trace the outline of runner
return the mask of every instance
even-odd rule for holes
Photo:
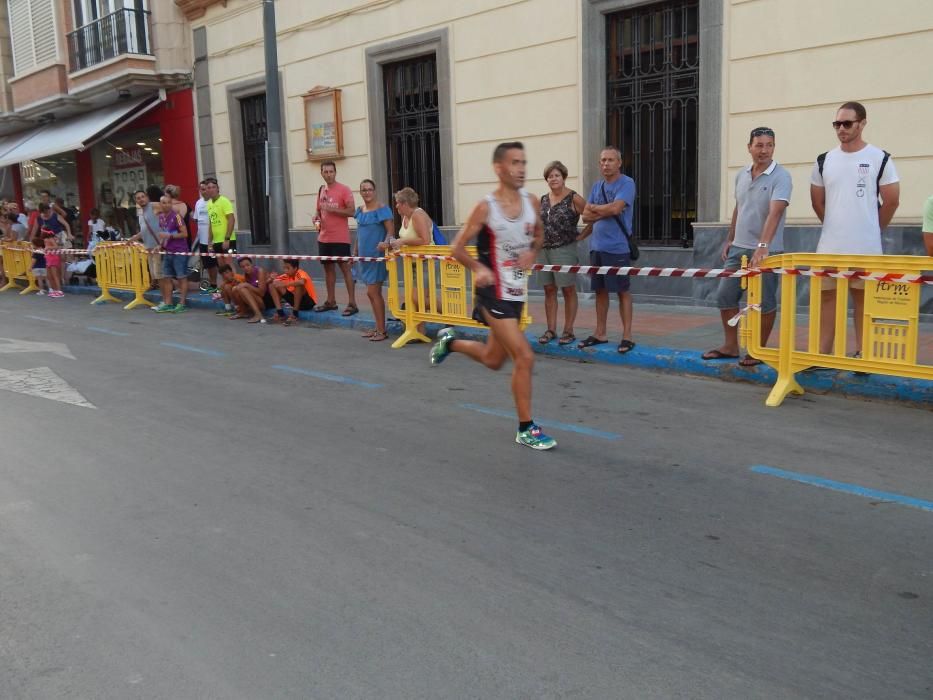
[[[527,271],[534,263],[543,240],[543,228],[538,211],[538,200],[523,189],[526,165],[524,146],[519,142],[505,142],[496,147],[493,156],[493,164],[500,186],[476,205],[452,245],[454,258],[471,270],[476,297],[473,317],[490,328],[486,343],[457,339],[453,329],[441,329],[430,356],[432,365],[440,364],[451,352],[461,353],[497,371],[509,357],[513,360],[512,387],[519,423],[515,442],[541,451],[553,448],[558,444],[535,424],[531,415],[533,352],[519,325],[527,295]],[[467,254],[466,245],[477,235],[478,260]]]

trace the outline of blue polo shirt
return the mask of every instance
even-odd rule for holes
[[[633,208],[636,192],[635,183],[633,179],[623,174],[618,179],[611,183],[601,180],[593,185],[587,201],[592,204],[601,205],[617,201],[623,201],[627,204],[620,215],[625,227],[629,234],[633,234]],[[629,254],[630,250],[626,234],[619,225],[617,217],[611,217],[598,220],[594,223],[590,247],[590,250],[614,254]]]

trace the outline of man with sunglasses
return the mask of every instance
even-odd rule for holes
[[[775,144],[775,132],[766,126],[751,130],[748,147],[752,163],[738,173],[735,180],[735,205],[727,238],[722,251],[722,259],[727,269],[741,269],[743,256],[747,258],[749,267],[757,267],[766,256],[783,252],[783,232],[787,208],[792,194],[792,179],[790,173],[773,159]],[[724,344],[701,355],[704,360],[739,359],[738,328],[728,323],[739,312],[739,305],[743,292],[740,278],[724,278],[719,281],[717,300],[724,331]],[[766,345],[775,321],[779,280],[777,274],[765,273],[762,279],[761,320],[761,344]],[[747,354],[739,363],[742,367],[752,367],[762,362]]]
[[[899,179],[893,159],[883,150],[864,141],[861,135],[868,120],[865,107],[857,102],[846,102],[838,109],[832,125],[839,141],[838,147],[818,157],[811,174],[811,201],[813,209],[823,224],[816,253],[879,255],[883,254],[881,235],[892,219],[899,203]],[[825,277],[822,281],[820,354],[833,353],[837,280]],[[849,284],[853,300],[856,347],[861,348],[865,285],[863,280],[851,280]]]

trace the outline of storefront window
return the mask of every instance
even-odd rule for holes
[[[165,185],[159,126],[114,134],[91,148],[92,168],[94,180],[94,199],[103,219],[110,225],[127,234],[135,233],[138,224],[133,196],[135,191],[154,185],[161,188]]]
[[[40,199],[39,193],[44,190],[48,190],[51,194],[53,199],[60,198],[64,200],[66,208],[78,208],[78,198],[77,171],[73,153],[64,153],[41,158],[34,161],[26,161],[21,164],[21,174],[24,200],[38,203]]]

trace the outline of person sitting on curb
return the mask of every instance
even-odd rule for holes
[[[296,259],[284,259],[283,264],[284,274],[278,276],[269,287],[269,292],[276,310],[274,321],[288,326],[298,321],[300,311],[310,311],[314,309],[315,303],[315,291],[313,282],[308,273],[300,269],[300,261]],[[286,317],[282,305],[283,301],[288,303],[293,308],[290,316]]]
[[[252,312],[247,323],[265,323],[263,311],[272,306],[272,299],[268,289],[269,287],[270,277],[265,269],[253,264],[252,258],[244,256],[239,258],[237,262],[242,274],[243,280],[235,287],[234,292],[238,297],[242,305],[248,307]],[[246,317],[246,314],[238,313],[230,318],[234,319]]]
[[[229,264],[223,264],[218,270],[221,276],[219,291],[224,304],[224,309],[216,312],[216,315],[231,317],[246,317],[246,307],[241,300],[240,296],[237,292],[237,287],[244,282],[244,276],[235,274],[232,268]]]

